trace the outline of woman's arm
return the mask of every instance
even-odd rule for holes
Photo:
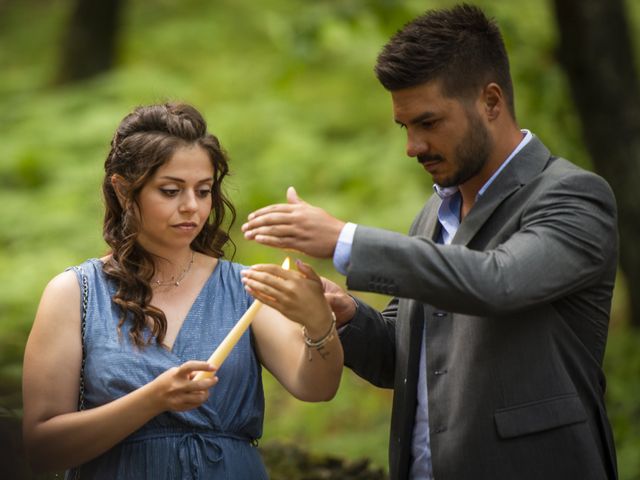
[[[265,304],[254,319],[252,327],[256,340],[258,354],[263,364],[293,396],[306,401],[325,401],[333,398],[339,386],[343,364],[343,353],[341,344],[335,329],[335,325],[331,310],[324,296],[321,280],[309,266],[298,262],[299,271],[283,269],[275,265],[257,265],[243,272],[243,282],[253,296]],[[310,341],[327,340],[321,347],[310,347],[305,344],[305,335],[301,326],[305,328],[307,337]]]
[[[26,452],[34,469],[40,471],[65,469],[85,462],[105,452],[159,413],[168,410],[187,410],[201,405],[208,397],[208,389],[218,381],[216,377],[195,382],[191,380],[192,373],[199,370],[213,370],[206,362],[187,362],[181,366],[168,370],[146,385],[118,399],[99,407],[78,412],[77,407],[82,350],[80,327],[80,289],[74,272],[68,271],[55,277],[44,291],[25,350],[23,377],[23,402],[24,408],[23,433]]]

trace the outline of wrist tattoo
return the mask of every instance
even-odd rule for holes
[[[303,326],[302,328],[305,344],[308,350],[308,360],[312,362],[312,356],[311,349],[315,349],[319,354],[323,360],[330,355],[330,352],[326,350],[325,345],[333,339],[335,335],[336,319],[335,315],[332,311],[332,321],[329,329],[326,334],[321,337],[320,339],[316,340],[311,339],[308,335],[305,327]]]

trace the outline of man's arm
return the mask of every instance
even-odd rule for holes
[[[556,179],[530,199],[524,209],[514,213],[514,231],[507,233],[503,241],[494,248],[483,251],[474,250],[464,245],[440,245],[424,237],[411,237],[379,229],[359,226],[355,234],[347,283],[349,289],[369,291],[374,284],[388,284],[394,295],[430,304],[441,309],[465,314],[486,316],[506,314],[556,300],[594,284],[615,266],[617,238],[615,201],[609,186],[600,177],[581,171]]]
[[[340,331],[340,337],[344,351],[344,364],[360,376],[374,385],[383,388],[393,388],[395,371],[395,327],[398,299],[394,297],[382,313],[357,299],[358,308],[354,316]]]
[[[382,313],[344,291],[341,287],[329,280],[322,278],[325,297],[330,305],[336,317],[337,325],[344,352],[344,364],[364,379],[377,386],[385,388],[392,388],[395,366],[395,323],[397,307],[397,299],[393,299]]]
[[[493,249],[484,251],[473,250],[464,245],[440,245],[425,237],[412,237],[384,230],[360,226],[356,229],[347,280],[348,289],[374,292],[380,283],[388,285],[390,294],[431,304],[439,308],[474,315],[499,315],[521,310],[542,302],[549,302],[585,287],[601,276],[606,268],[615,263],[617,236],[615,199],[608,185],[600,177],[584,171],[574,171],[551,183],[519,213],[520,228]],[[288,193],[289,204],[274,205],[257,211],[243,227],[246,236],[264,244],[295,249],[316,257],[328,258],[332,256],[343,222],[332,217],[323,210],[300,201],[291,188]]]

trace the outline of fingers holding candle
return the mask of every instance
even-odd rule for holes
[[[335,324],[329,304],[325,298],[321,279],[309,266],[297,260],[297,270],[286,272],[270,265],[256,265],[243,273],[243,282],[250,293],[263,303],[264,307],[254,323],[253,328],[257,353],[266,368],[297,398],[309,401],[326,401],[334,396],[339,384],[343,365],[343,353],[339,338],[335,333]]]
[[[322,280],[309,265],[297,261],[298,270],[284,270],[275,265],[258,264],[242,272],[244,285],[248,292],[258,300],[280,312],[291,320],[305,326],[310,333],[323,332],[331,321],[331,310],[324,296]]]
[[[266,264],[256,264],[249,269],[242,271],[242,281],[247,291],[256,299],[270,306],[275,302],[283,301],[285,292],[295,288],[295,278],[303,275],[300,272],[285,270],[276,265]]]
[[[186,411],[197,407],[204,403],[209,397],[209,389],[218,382],[218,377],[215,376],[216,368],[203,361],[188,361],[179,366],[168,369],[157,377],[150,385],[155,394],[156,401],[160,411]],[[210,375],[194,382],[194,377],[199,370],[206,372]]]

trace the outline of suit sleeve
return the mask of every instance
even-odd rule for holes
[[[461,245],[440,245],[425,237],[411,237],[379,229],[359,226],[355,234],[347,280],[348,289],[374,291],[381,278],[391,285],[394,296],[418,300],[445,310],[472,315],[501,315],[549,302],[591,285],[603,276],[616,261],[617,249],[616,209],[613,195],[605,180],[589,172],[576,171],[554,181],[531,198],[522,209],[514,214],[520,216],[517,230],[492,249],[480,251]]]
[[[339,331],[344,350],[345,365],[350,368],[358,375],[376,386],[383,388],[393,388],[394,384],[396,353],[396,324],[398,311],[399,299],[395,296],[383,311],[379,312],[355,297],[357,308],[355,316]],[[433,205],[430,200],[423,208],[422,212],[415,218],[408,234],[413,235],[422,228],[421,223],[429,211],[433,209]]]
[[[340,332],[340,338],[343,345],[345,366],[349,367],[358,375],[376,386],[384,388],[392,388],[394,382],[395,360],[395,327],[398,299],[394,297],[382,313],[378,311],[357,299],[357,311],[354,317]]]

